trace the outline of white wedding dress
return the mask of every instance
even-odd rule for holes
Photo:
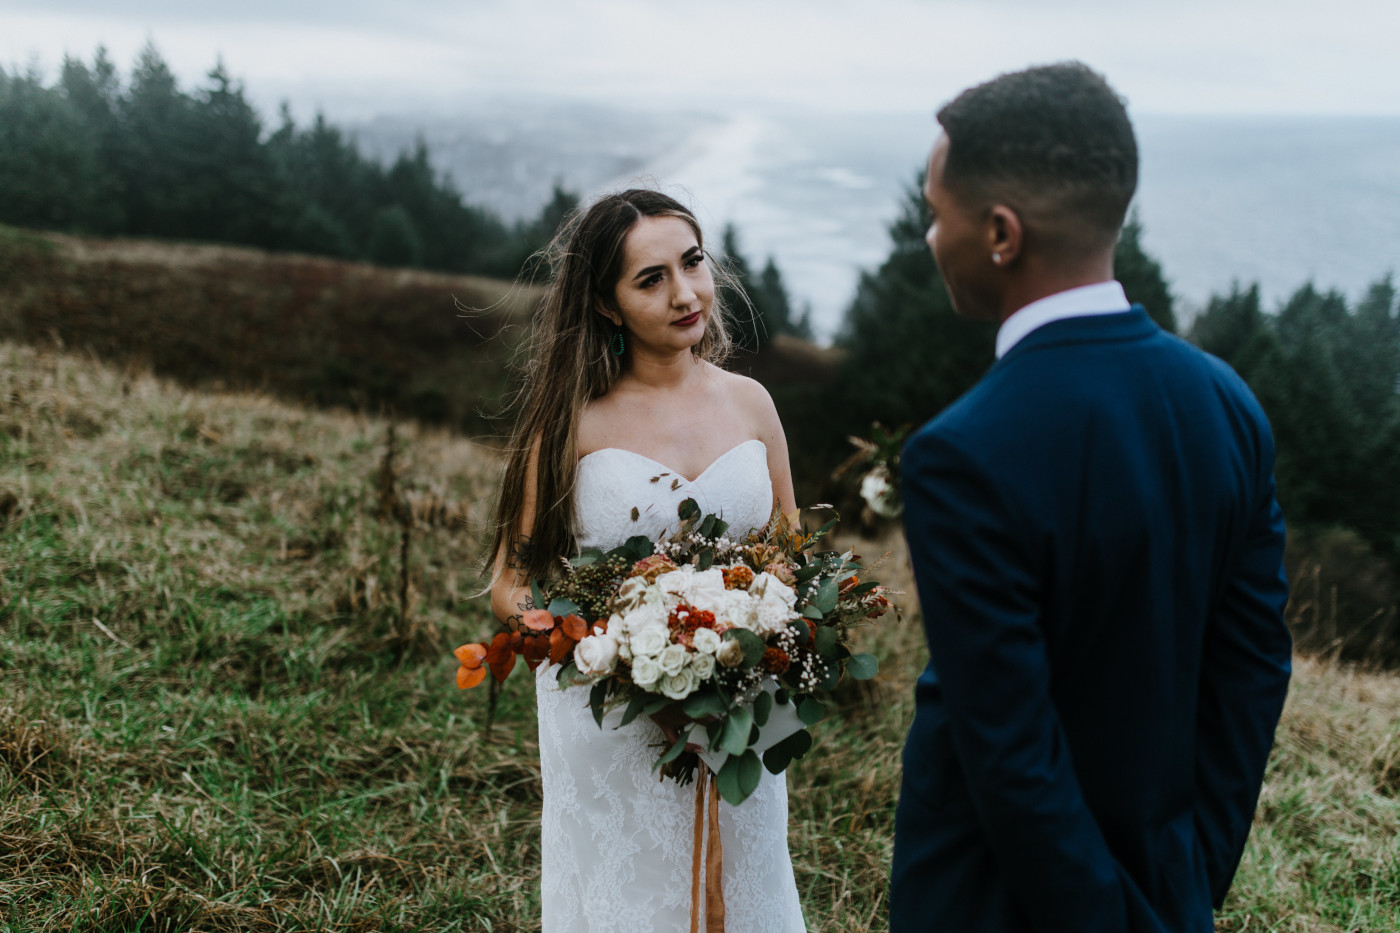
[[[543,790],[542,837],[542,933],[687,933],[691,928],[692,852],[696,787],[659,779],[652,767],[664,741],[660,728],[644,716],[618,729],[619,713],[609,714],[600,730],[587,705],[588,691],[581,687],[560,689],[553,665],[537,668],[537,702]],[[693,497],[704,513],[719,514],[738,536],[763,525],[770,516],[773,499],[764,443],[753,439],[728,450],[692,482],[645,456],[612,447],[581,458],[577,478],[576,536],[580,547],[611,548],[640,533],[654,540],[676,527],[678,504]],[[720,803],[726,933],[806,933],[787,844],[787,799],[785,777],[764,772],[758,789],[738,807]]]

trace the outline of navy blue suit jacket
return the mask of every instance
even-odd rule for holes
[[[891,931],[1077,931],[1209,931],[1246,840],[1290,674],[1291,640],[1285,625],[1284,529],[1273,480],[1273,440],[1266,418],[1248,388],[1225,364],[1162,330],[1137,306],[1129,312],[1056,321],[1032,332],[995,364],[981,382],[911,438],[903,454],[905,521],[931,658],[916,687],[916,715],[906,744],[891,886]]]

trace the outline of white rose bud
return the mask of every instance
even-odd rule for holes
[[[643,656],[635,658],[631,668],[633,681],[636,685],[645,689],[653,687],[661,678],[663,674],[659,663],[655,658]]]
[[[599,677],[612,673],[616,666],[619,654],[619,644],[613,636],[607,634],[589,635],[578,642],[574,652],[574,661],[579,671],[586,676]]]
[[[715,656],[711,654],[697,654],[692,656],[689,670],[694,672],[699,682],[704,682],[712,678],[715,668]]]
[[[635,657],[654,657],[660,654],[667,647],[669,640],[669,634],[666,628],[659,626],[650,626],[638,631],[633,631],[629,638],[629,647]]]
[[[668,675],[674,676],[680,673],[686,664],[688,652],[684,645],[676,644],[670,644],[662,651],[659,657],[659,661],[663,671]]]
[[[660,692],[665,696],[674,700],[681,700],[690,695],[698,685],[699,681],[691,669],[686,668],[679,673],[663,677],[659,685]]]
[[[722,642],[721,636],[713,630],[708,628],[698,628],[694,634],[693,641],[695,650],[701,654],[712,655],[717,651]]]
[[[729,639],[723,641],[721,645],[717,650],[715,656],[717,661],[725,667],[730,668],[737,667],[743,663],[744,653],[742,646],[737,639]]]

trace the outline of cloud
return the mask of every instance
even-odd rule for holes
[[[1398,113],[1391,37],[1400,33],[1400,5],[1388,0],[1226,0],[1144,5],[1111,0],[1062,0],[1053,5],[1027,0],[865,0],[710,0],[701,6],[621,0],[588,3],[583,0],[425,0],[403,5],[367,0],[292,3],[255,0],[212,8],[169,0],[134,0],[119,7],[95,0],[52,0],[46,3],[0,4],[8,25],[0,44],[0,61],[22,64],[33,55],[52,68],[65,52],[86,58],[103,42],[124,68],[150,37],[184,81],[197,82],[220,54],[257,100],[286,95],[304,107],[338,101],[335,107],[442,107],[509,94],[561,94],[656,107],[766,101],[813,108],[929,110],[962,88],[1005,70],[1075,56],[1102,70],[1139,111]]]

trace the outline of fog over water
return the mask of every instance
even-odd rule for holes
[[[937,132],[931,113],[823,114],[777,108],[691,113],[517,100],[474,110],[455,117],[384,117],[349,127],[367,152],[386,158],[421,136],[467,197],[514,217],[529,214],[547,199],[556,181],[587,197],[628,184],[658,185],[690,204],[715,239],[726,222],[738,226],[742,250],[755,265],[773,255],[796,302],[809,304],[819,337],[835,334],[862,270],[875,270],[889,251],[888,229]],[[1357,297],[1368,284],[1400,268],[1400,117],[1201,117],[1134,115],[1143,160],[1136,208],[1144,226],[1144,247],[1162,263],[1184,319],[1234,282],[1259,284],[1269,310],[1307,281]]]

